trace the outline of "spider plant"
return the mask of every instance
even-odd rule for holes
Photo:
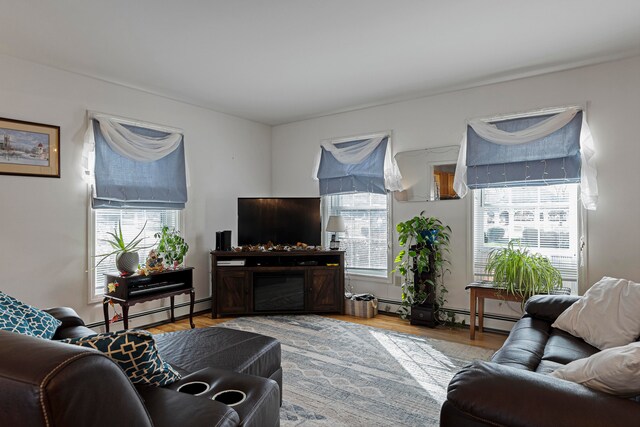
[[[490,252],[485,269],[488,273],[492,273],[494,284],[499,287],[504,288],[507,293],[520,296],[525,301],[534,294],[547,293],[562,286],[562,279],[560,273],[545,256],[532,253],[525,247],[515,246],[516,240],[511,240],[506,247],[495,249]]]

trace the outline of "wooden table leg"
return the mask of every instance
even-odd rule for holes
[[[485,298],[483,297],[479,297],[478,300],[478,328],[479,332],[483,332],[483,326],[484,308]]]
[[[193,321],[193,316],[195,300],[195,290],[191,288],[190,295],[190,308],[189,315],[190,325],[192,329],[196,327]]]
[[[171,322],[174,323],[175,321],[174,311],[175,303],[175,298],[174,296],[170,296],[170,302],[171,318]]]
[[[123,320],[124,328],[125,330],[129,329],[128,317],[129,307],[127,304],[121,304],[122,309],[123,313]]]
[[[470,339],[473,340],[475,339],[476,313],[476,290],[472,288],[470,291]]]
[[[109,303],[109,299],[105,297],[104,299],[103,297],[103,309],[105,324],[105,329],[106,333],[110,333],[110,328],[109,309],[108,311]]]

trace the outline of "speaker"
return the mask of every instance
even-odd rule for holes
[[[221,231],[217,231],[216,233],[216,237],[215,250],[217,251],[221,251],[222,245],[221,246],[222,237],[222,233]]]
[[[224,231],[220,231],[216,232],[216,242],[215,251],[231,251],[231,230],[226,230]]]

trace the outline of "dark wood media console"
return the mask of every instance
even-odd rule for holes
[[[249,252],[211,251],[212,290],[212,317],[243,314],[324,313],[344,313],[344,251],[306,251],[298,250],[288,252]]]

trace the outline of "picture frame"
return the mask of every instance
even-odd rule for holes
[[[0,118],[0,175],[13,175],[60,178],[60,126],[36,123],[4,118]]]

